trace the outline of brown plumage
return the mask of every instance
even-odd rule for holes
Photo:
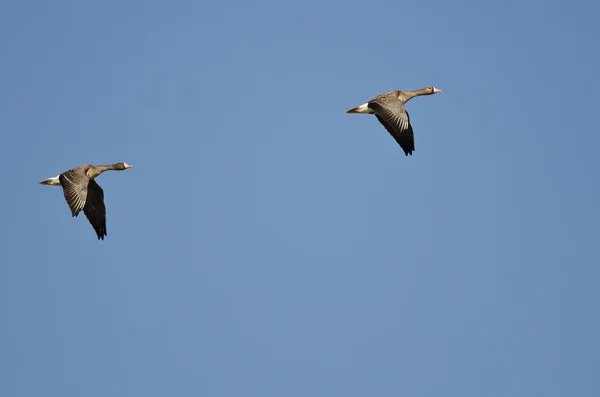
[[[107,234],[106,227],[106,210],[104,202],[104,194],[103,190],[94,179],[107,170],[125,170],[133,167],[126,163],[115,163],[117,164],[96,166],[88,164],[84,164],[64,172],[57,176],[37,183],[49,185],[62,186],[64,195],[73,217],[76,217],[82,209],[97,235],[102,241]]]
[[[413,128],[410,122],[410,117],[404,106],[409,100],[417,96],[426,95],[431,95],[442,91],[434,87],[430,86],[414,91],[407,91],[393,90],[380,95],[374,98],[362,105],[346,111],[346,113],[352,113],[375,114],[378,120],[397,142],[403,150],[406,156],[411,155],[415,149]]]

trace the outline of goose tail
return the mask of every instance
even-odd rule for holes
[[[55,177],[49,178],[45,180],[38,182],[38,184],[47,185],[56,185],[60,186],[61,184],[58,176]]]
[[[361,113],[372,114],[374,113],[372,109],[368,107],[368,102],[357,107],[348,110],[344,113]]]

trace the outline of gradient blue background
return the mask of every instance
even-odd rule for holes
[[[0,4],[0,96],[3,168],[0,286],[0,397],[209,396],[303,397],[336,396],[555,397],[600,395],[600,352],[598,227],[600,220],[598,105],[600,54],[599,2],[595,1],[393,1],[213,2],[181,1],[10,1]],[[72,219],[60,189],[35,183],[83,163],[104,164],[122,161],[133,164],[132,171],[104,173],[97,181],[105,189],[108,214],[108,239],[99,242],[84,215]],[[438,95],[414,99],[408,106],[417,139],[414,157],[407,157],[373,116],[347,115],[344,111],[390,89],[416,90],[431,84],[444,90]]]

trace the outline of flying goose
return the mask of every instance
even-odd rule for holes
[[[64,172],[57,176],[38,182],[40,184],[58,186],[62,186],[65,199],[71,210],[72,216],[75,218],[82,209],[96,233],[99,240],[107,236],[106,227],[106,210],[104,202],[104,193],[102,188],[96,183],[95,178],[107,170],[123,170],[133,168],[129,164],[122,162],[117,164],[96,166],[88,164],[81,165],[77,167]]]
[[[426,95],[431,95],[440,92],[441,90],[431,86],[413,91],[407,91],[393,90],[380,95],[361,105],[352,109],[346,111],[346,113],[352,113],[375,114],[379,121],[392,136],[404,151],[406,156],[411,155],[415,148],[413,130],[410,121],[409,115],[404,106],[409,100],[417,96]]]

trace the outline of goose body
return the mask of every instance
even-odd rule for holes
[[[414,135],[409,115],[404,106],[409,100],[417,96],[426,95],[431,95],[440,92],[441,90],[431,86],[413,91],[408,91],[392,90],[380,95],[361,105],[346,111],[346,113],[375,114],[378,120],[402,148],[406,156],[411,155],[415,149],[414,142]]]
[[[40,184],[62,187],[65,199],[71,211],[73,217],[77,217],[80,211],[83,211],[96,233],[99,240],[107,236],[106,225],[106,210],[104,202],[104,194],[103,189],[96,183],[95,178],[107,170],[125,170],[133,167],[126,163],[117,163],[110,165],[95,166],[90,164],[84,164],[66,171],[57,176],[38,182]]]

